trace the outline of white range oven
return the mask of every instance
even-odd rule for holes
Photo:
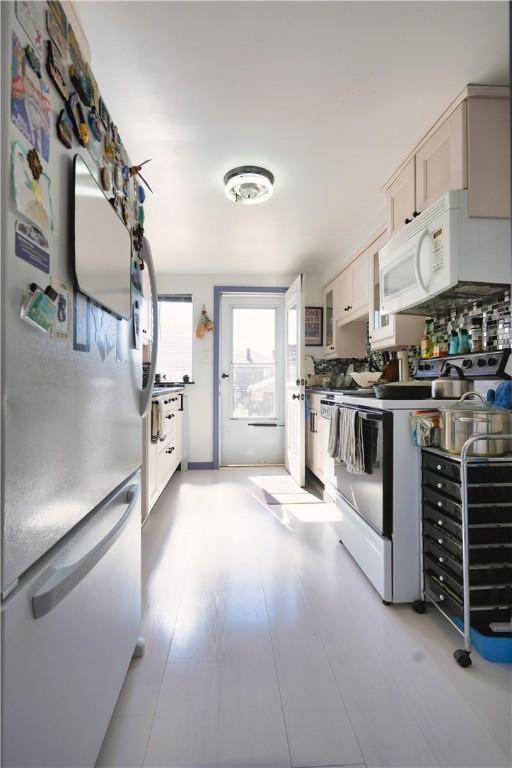
[[[321,403],[329,417],[333,407],[355,410],[361,422],[365,461],[364,474],[351,474],[342,462],[332,460],[332,472],[326,473],[325,488],[328,497],[335,502],[341,513],[340,519],[332,524],[340,541],[350,553],[385,602],[401,603],[415,601],[420,595],[420,451],[414,444],[410,433],[409,414],[413,409],[438,407],[438,403],[431,400],[378,400],[373,397],[361,397],[345,395]]]

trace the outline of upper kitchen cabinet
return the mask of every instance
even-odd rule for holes
[[[457,108],[423,144],[415,155],[416,195],[415,203],[416,209],[419,213],[433,203],[446,192],[450,190],[467,188],[466,147],[466,102],[462,102]]]
[[[415,186],[415,161],[412,157],[405,165],[392,182],[386,189],[386,204],[388,232],[391,237],[404,226],[412,220],[416,205]]]
[[[468,189],[469,216],[507,218],[510,214],[509,91],[508,87],[480,86],[467,86],[410,154],[383,188],[387,199],[387,227],[390,238],[445,193],[455,189]]]
[[[351,300],[352,282],[353,275],[350,273],[350,266],[326,286],[324,294],[325,339],[324,358],[353,357],[366,357],[366,323],[361,321],[353,322],[356,318],[352,315],[352,321],[345,323],[345,309]],[[357,302],[362,301],[356,294]],[[355,286],[359,291],[358,280]]]
[[[421,316],[403,315],[396,315],[381,312],[379,252],[388,240],[387,232],[385,231],[379,235],[368,249],[369,259],[369,338],[370,346],[373,351],[386,350],[394,350],[411,345],[417,345],[424,330],[425,318]]]
[[[364,250],[346,267],[334,281],[334,316],[335,322],[343,325],[366,316],[368,312],[368,251]]]
[[[324,289],[324,322],[325,326],[324,333],[324,356],[334,356],[335,351],[334,338],[334,333],[335,329],[334,322],[334,284],[332,283]]]

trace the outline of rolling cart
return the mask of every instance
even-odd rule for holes
[[[512,455],[497,457],[469,456],[469,450],[475,441],[512,439],[510,434],[473,435],[464,444],[459,457],[433,448],[423,448],[422,453],[422,599],[412,604],[416,613],[425,613],[427,603],[434,605],[464,638],[464,647],[454,652],[454,658],[461,667],[471,666],[472,637],[493,638],[493,628],[506,628],[508,632],[495,634],[495,638],[509,638],[512,645],[512,473]]]

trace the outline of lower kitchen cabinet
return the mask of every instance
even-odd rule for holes
[[[156,442],[152,442],[152,434],[151,413],[144,419],[143,428],[144,449],[143,453],[142,502],[142,518],[144,523],[150,513],[152,508],[167,484],[182,461],[183,455],[183,396],[179,391],[164,394],[153,398],[153,403],[158,403],[158,407],[162,409],[161,428]]]
[[[321,448],[320,433],[321,426],[320,403],[321,396],[317,393],[308,393],[308,419],[306,427],[306,465],[319,479],[323,481],[323,456]]]

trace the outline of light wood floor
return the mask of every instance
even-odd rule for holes
[[[266,506],[262,484],[274,492],[289,491],[285,470],[237,469],[178,473],[162,496],[143,532],[143,632],[147,645],[146,656],[132,663],[98,761],[98,766],[221,767],[404,766],[510,766],[510,749],[512,677],[510,668],[486,663],[473,653],[473,667],[464,671],[453,662],[452,651],[460,645],[460,637],[435,611],[419,617],[407,606],[386,607],[338,541],[332,523],[337,510],[329,504]],[[273,480],[257,479],[270,474]]]

